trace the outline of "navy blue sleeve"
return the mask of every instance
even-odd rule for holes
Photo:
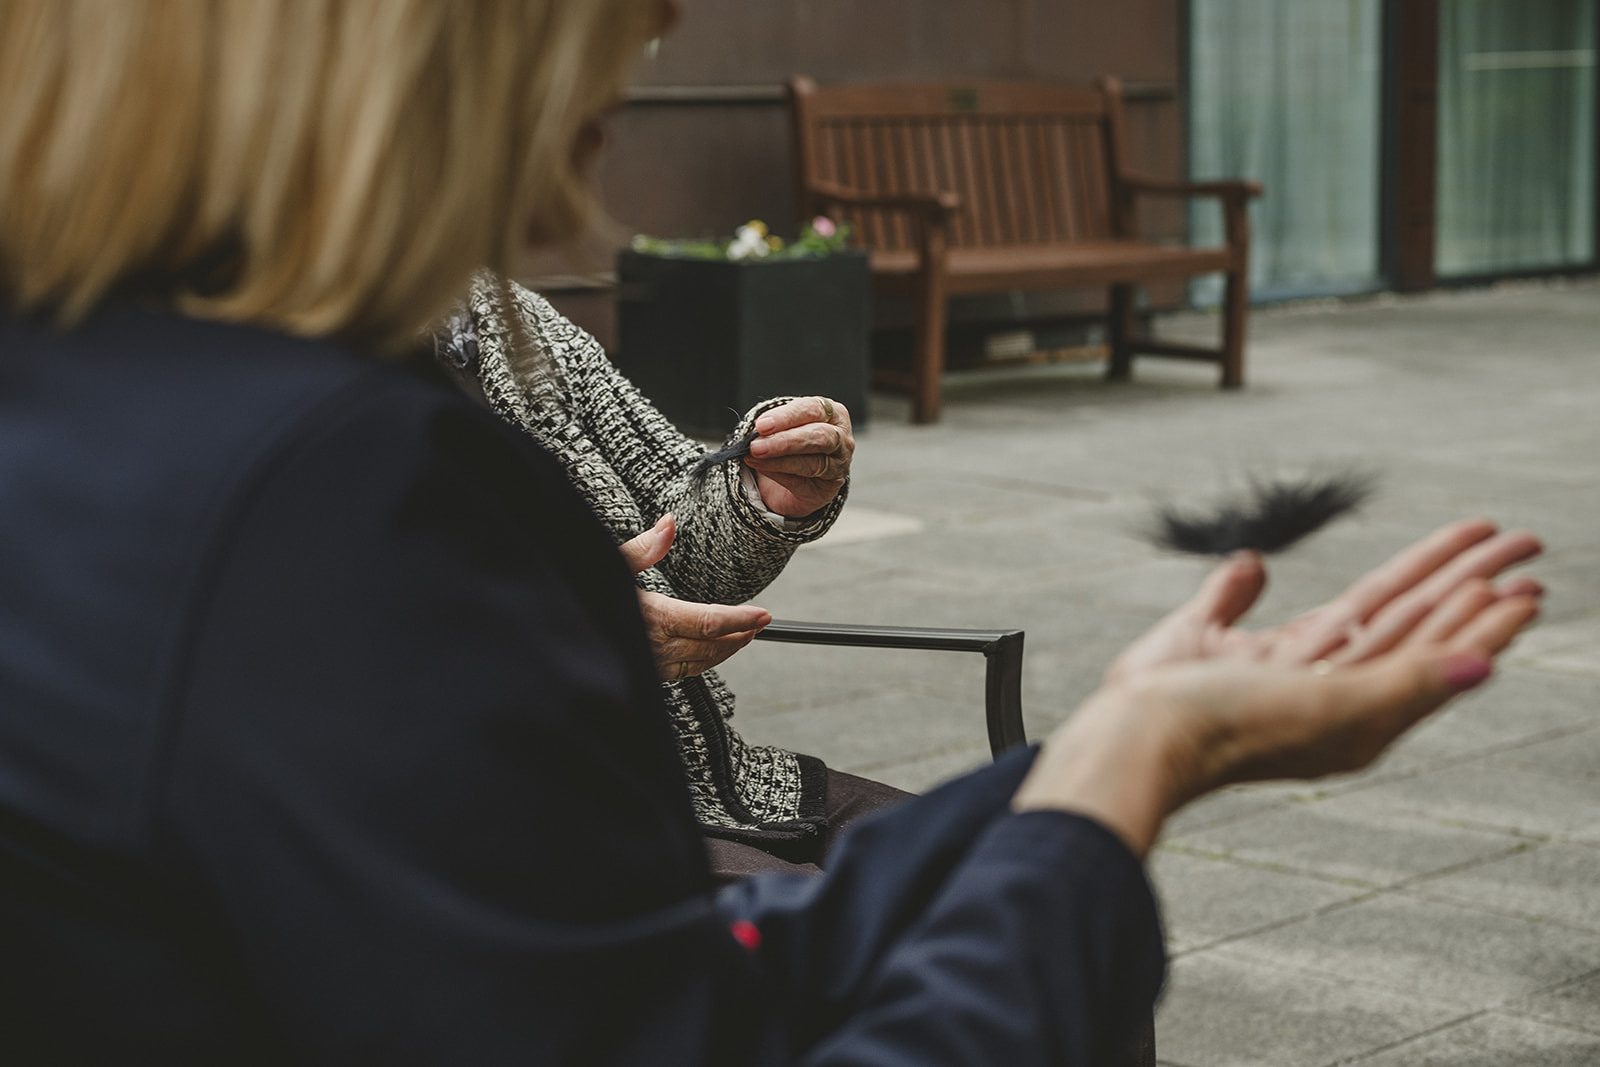
[[[239,974],[264,1034],[295,1062],[660,1064],[771,1062],[937,1063],[930,1041],[951,1061],[1078,1062],[1121,1022],[1109,1002],[1148,1012],[1153,987],[1115,985],[1132,960],[1159,973],[1158,935],[1138,864],[1095,828],[1066,817],[1001,815],[1024,762],[1010,763],[922,799],[855,835],[832,874],[810,887],[761,882],[732,897],[714,898],[628,576],[609,540],[548,459],[460,400],[410,383],[375,386],[312,417],[254,477],[216,541],[152,779],[151,831],[164,868],[176,872],[217,974]]]
[[[789,1049],[807,1064],[937,1065],[1000,1061],[1009,1065],[1116,1063],[1155,1003],[1164,976],[1165,958],[1157,906],[1142,866],[1115,835],[1087,817],[1054,812],[1010,813],[1010,800],[1032,762],[1033,750],[1017,750],[988,767],[858,824],[844,839],[821,880],[766,875],[723,890],[719,903],[725,914],[751,924],[756,955],[776,992],[797,1011]]]

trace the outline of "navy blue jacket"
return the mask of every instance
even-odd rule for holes
[[[65,334],[0,315],[0,1058],[10,1063],[83,1062],[1060,1064],[1103,1064],[1149,1012],[1164,967],[1154,903],[1139,863],[1101,826],[1063,813],[1009,814],[1008,800],[1031,758],[1024,752],[863,825],[820,879],[762,878],[714,895],[624,564],[551,459],[441,383],[319,343],[122,307]]]

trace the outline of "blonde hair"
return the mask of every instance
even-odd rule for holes
[[[659,25],[652,0],[91,0],[5,0],[0,5],[0,295],[20,310],[43,312],[70,324],[118,289],[153,294],[191,315],[256,323],[304,335],[333,335],[388,349],[405,343],[464,290],[475,268],[507,269],[522,245],[574,237],[592,205],[574,153],[582,127],[620,91],[629,64]]]

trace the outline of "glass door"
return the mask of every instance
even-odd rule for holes
[[[1457,277],[1585,265],[1595,261],[1596,0],[1441,0],[1440,23],[1436,268],[1439,275]]]
[[[1380,287],[1382,48],[1383,14],[1381,0],[1190,0],[1188,157],[1193,178],[1241,177],[1262,181],[1267,189],[1253,213],[1252,290],[1256,299],[1367,291]],[[1214,203],[1195,206],[1190,225],[1197,242],[1221,243],[1221,222]],[[1214,302],[1221,286],[1209,278],[1194,294],[1200,302]]]

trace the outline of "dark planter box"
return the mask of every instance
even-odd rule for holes
[[[852,251],[823,258],[732,262],[660,257],[624,250],[618,257],[619,296],[616,365],[683,431],[701,436],[724,437],[754,403],[778,395],[823,395],[847,404],[855,425],[866,423],[871,321],[871,285],[866,254]]]

